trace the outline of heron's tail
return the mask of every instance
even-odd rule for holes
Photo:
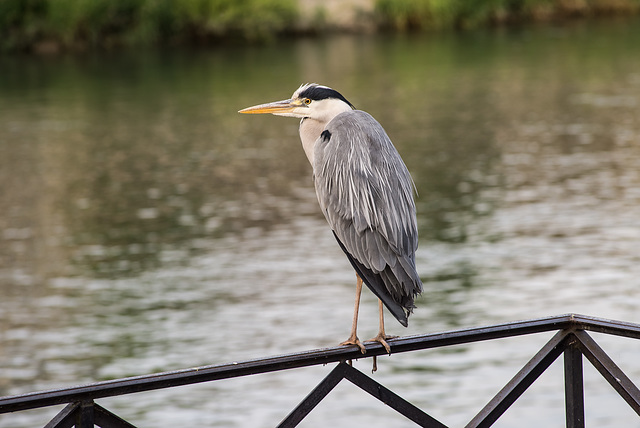
[[[410,281],[415,285],[411,288],[417,292],[410,291],[406,294],[394,296],[389,292],[389,288],[385,281],[399,282],[399,279],[388,265],[384,271],[379,273],[375,273],[357,260],[348,252],[336,235],[336,239],[355,270],[367,286],[383,303],[395,318],[404,326],[408,327],[408,316],[415,307],[414,302],[414,295],[422,291],[422,284],[417,274],[411,275],[405,272],[406,278],[401,279]]]
[[[386,290],[386,286],[380,274],[376,274],[360,264],[365,269],[360,269],[356,268],[356,270],[365,283],[369,288],[384,304],[391,313],[404,327],[408,327],[408,317],[415,306],[413,303],[413,297],[410,298],[410,302],[403,302],[407,307],[400,303],[396,302]],[[355,259],[351,262],[353,266],[360,263]],[[353,257],[349,257],[351,261]]]

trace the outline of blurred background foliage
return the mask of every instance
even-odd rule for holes
[[[32,50],[46,52],[63,49],[82,50],[137,45],[181,45],[208,44],[221,40],[264,41],[285,33],[325,31],[330,25],[332,17],[324,3],[299,0],[1,0],[0,5],[0,49],[4,51]],[[368,23],[365,28],[396,30],[432,30],[472,28],[485,25],[499,25],[527,21],[544,21],[584,16],[637,13],[640,9],[640,0],[486,0],[473,2],[468,0],[361,0],[342,7],[358,8],[351,25],[353,32],[363,28],[362,22]],[[310,22],[301,23],[301,10],[315,8]]]
[[[402,30],[416,29],[472,28],[488,24],[492,25],[521,22],[558,20],[586,16],[637,13],[640,9],[640,0],[485,0],[479,1],[457,0],[376,0],[376,9],[380,26]]]
[[[202,42],[221,37],[254,40],[268,38],[285,30],[291,26],[297,15],[296,0],[72,0],[2,0],[0,4],[0,43],[3,50],[26,50],[38,45],[48,44],[77,49],[92,47],[110,47],[123,45],[178,44],[188,44]]]

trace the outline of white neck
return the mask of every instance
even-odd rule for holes
[[[301,119],[299,130],[300,137],[304,151],[311,165],[313,166],[314,158],[314,149],[316,141],[325,128],[326,123],[309,118]]]
[[[339,114],[353,109],[349,105],[340,100],[334,99],[325,99],[327,100],[315,101],[312,103],[307,117],[303,118],[300,123],[299,131],[304,151],[308,159],[312,166],[314,161],[314,149],[316,141],[324,130],[330,121]]]

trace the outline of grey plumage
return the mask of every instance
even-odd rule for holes
[[[321,209],[340,244],[355,269],[370,289],[385,305],[401,324],[407,326],[407,317],[414,307],[414,297],[422,291],[422,283],[416,271],[414,255],[418,245],[418,239],[412,179],[400,156],[381,125],[368,113],[356,109],[339,114],[326,125],[325,132],[315,141],[313,166],[315,187]]]

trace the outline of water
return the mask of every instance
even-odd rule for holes
[[[298,139],[295,119],[238,115],[237,109],[290,96],[300,83],[314,81],[330,85],[380,120],[402,154],[417,184],[421,240],[416,262],[426,288],[407,330],[388,318],[389,333],[407,335],[573,312],[637,322],[640,287],[640,32],[637,19],[449,35],[347,36],[287,41],[264,47],[234,47],[195,51],[120,53],[50,58],[4,57],[0,66],[0,396],[140,374],[235,361],[335,345],[348,337],[355,276],[319,213],[307,162]],[[374,378],[450,426],[463,426],[551,336],[528,337],[381,358]],[[108,399],[98,402],[138,426],[186,426],[235,427],[276,425],[332,368],[317,367]],[[341,383],[301,426],[413,426],[349,383]],[[556,363],[495,426],[564,426],[561,364]],[[637,417],[586,362],[585,369],[587,420],[595,426],[640,426]],[[637,342],[597,336],[602,346],[636,383],[640,382]],[[60,408],[0,416],[0,427],[43,426]],[[363,298],[359,336],[374,336],[377,328],[377,303],[368,291]],[[355,366],[368,373],[370,361],[359,361]]]

